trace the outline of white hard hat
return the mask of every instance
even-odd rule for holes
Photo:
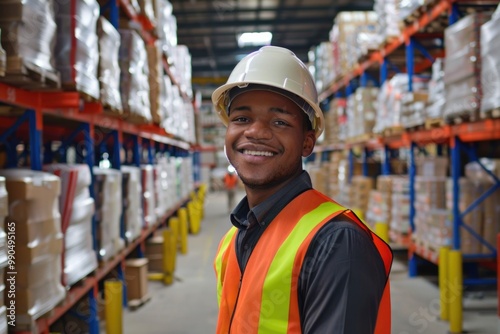
[[[228,108],[233,94],[229,94],[232,88],[237,87],[243,90],[251,85],[258,85],[259,89],[267,89],[281,94],[289,98],[299,106],[308,116],[318,138],[324,129],[324,117],[318,103],[318,94],[312,76],[305,65],[294,53],[287,49],[273,46],[265,46],[248,55],[239,62],[233,70],[226,83],[215,90],[212,95],[212,101],[221,120],[227,126],[229,121],[228,116]]]

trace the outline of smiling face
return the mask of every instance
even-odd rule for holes
[[[315,143],[315,135],[313,130],[308,130],[306,125],[308,121],[304,112],[293,102],[287,98],[274,92],[257,90],[243,93],[235,98],[230,105],[229,121],[225,139],[226,153],[230,162],[236,169],[240,178],[245,185],[249,201],[253,201],[254,206],[280,188],[293,177],[299,175],[302,170],[302,158],[311,154]]]

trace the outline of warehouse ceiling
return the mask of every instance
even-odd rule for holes
[[[177,28],[178,44],[184,44],[189,48],[192,58],[192,70],[193,84],[196,89],[212,87],[221,84],[227,77],[238,61],[245,55],[259,48],[258,46],[239,47],[237,39],[240,34],[246,32],[269,32],[273,34],[271,45],[289,48],[301,59],[306,63],[308,51],[321,42],[328,40],[335,16],[339,11],[373,10],[373,0],[341,0],[335,1],[323,0],[170,0],[173,6],[173,13],[177,20]]]

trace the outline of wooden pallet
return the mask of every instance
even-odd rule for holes
[[[450,115],[446,116],[446,123],[454,125],[458,125],[464,123],[477,121],[478,119],[477,112],[475,111],[471,111],[469,112],[465,112],[458,114]]]
[[[429,130],[430,129],[437,128],[441,127],[445,125],[445,123],[444,119],[440,118],[429,118],[425,120],[425,124],[424,125],[425,129]]]
[[[60,76],[57,71],[50,71],[20,57],[12,56],[7,58],[7,65],[5,73],[5,76],[0,76],[0,81],[14,86],[30,90],[56,91],[60,90],[61,85]]]
[[[382,131],[382,135],[385,137],[389,137],[401,135],[405,130],[402,126],[395,126],[386,128]]]
[[[85,102],[90,102],[95,103],[100,102],[99,99],[91,95],[87,92],[84,91],[77,86],[76,83],[63,83],[61,88],[65,91],[70,92],[78,92],[80,96],[81,99]]]
[[[10,327],[9,325],[9,330],[14,330],[14,332],[21,332],[38,333],[38,326],[37,322],[41,319],[47,319],[52,318],[55,314],[55,309],[63,305],[65,300],[66,299],[62,299],[61,301],[56,304],[53,308],[42,314],[28,315],[30,314],[17,314],[16,316],[15,327]]]
[[[373,134],[367,133],[368,134],[364,134],[352,137],[346,139],[346,142],[349,144],[354,144],[367,142],[373,138]]]
[[[481,112],[480,114],[480,118],[483,119],[493,119],[500,118],[500,108],[494,108],[496,109],[489,110],[485,112]]]
[[[411,126],[405,128],[406,131],[411,132],[415,132],[420,131],[424,129],[425,129],[425,124],[420,124]]]
[[[137,299],[129,300],[127,304],[129,310],[134,311],[146,303],[150,300],[151,300],[151,295],[148,294],[146,295],[140,299]]]

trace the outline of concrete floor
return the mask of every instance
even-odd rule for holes
[[[199,235],[189,235],[189,249],[186,255],[178,255],[174,283],[168,287],[158,282],[150,282],[149,289],[152,299],[134,311],[124,310],[124,334],[144,333],[149,334],[206,334],[215,332],[217,313],[215,279],[212,263],[220,238],[229,226],[225,193],[208,193],[205,203],[205,215]],[[393,314],[392,334],[434,334],[449,333],[449,323],[439,319],[439,291],[435,282],[437,278],[434,274],[409,278],[406,260],[406,252],[398,251],[391,274],[391,287]],[[500,330],[497,314],[497,299],[495,290],[464,293],[463,329],[465,333],[498,334]],[[244,195],[240,192],[239,197]]]

